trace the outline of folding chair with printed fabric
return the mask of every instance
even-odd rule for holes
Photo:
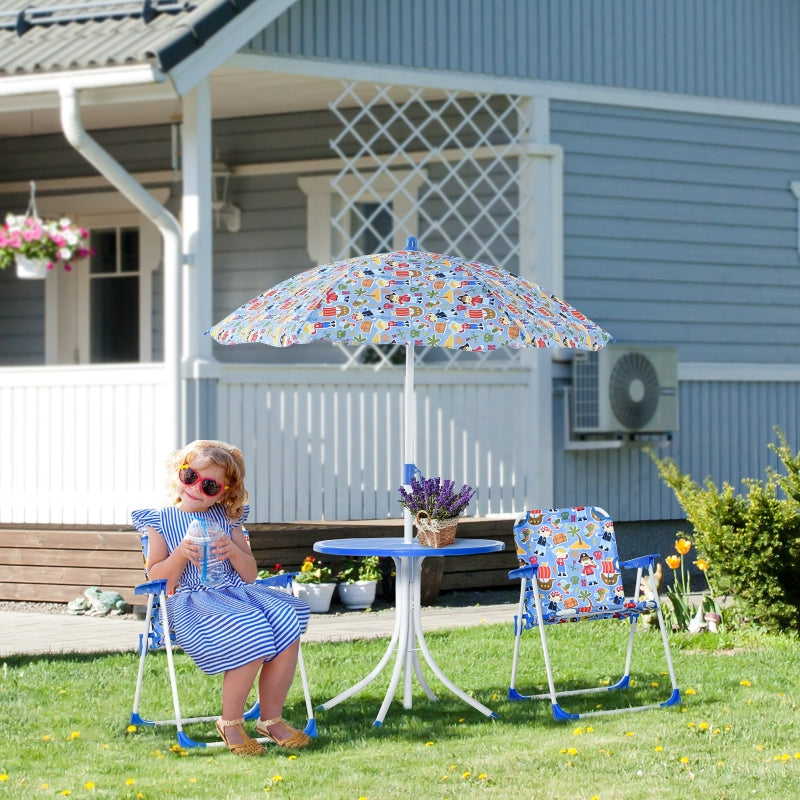
[[[618,560],[613,520],[605,510],[594,506],[546,510],[531,510],[517,517],[514,528],[515,544],[521,567],[509,572],[509,579],[521,579],[518,613],[515,619],[515,641],[509,695],[510,700],[550,699],[555,720],[579,719],[585,716],[618,713],[670,706],[681,702],[654,575],[655,555],[651,554],[622,562]],[[550,657],[546,630],[549,626],[580,621],[629,619],[625,661],[620,679],[615,684],[557,691]],[[625,689],[629,688],[632,656],[637,622],[642,613],[653,613],[657,615],[672,692],[666,700],[637,706],[571,713],[563,710],[558,700],[562,697]],[[538,626],[549,691],[541,694],[522,695],[516,688],[522,633]],[[621,569],[636,570],[633,597],[625,597]]]
[[[199,742],[191,739],[182,728],[185,724],[214,721],[219,718],[219,714],[184,718],[181,713],[178,687],[174,662],[174,650],[177,646],[170,628],[165,580],[153,580],[135,586],[135,595],[146,595],[147,601],[143,634],[139,638],[139,665],[133,707],[130,719],[130,724],[152,726],[175,726],[178,744],[184,748],[225,746],[223,741]],[[165,719],[149,719],[141,717],[139,709],[142,696],[146,659],[149,654],[161,649],[165,650],[175,718]],[[308,718],[304,732],[313,738],[317,737],[317,728],[311,700],[308,680],[301,647],[298,651],[298,669],[301,679]],[[260,580],[256,582],[285,591],[291,591],[293,572]],[[257,700],[245,713],[244,718],[250,720],[259,718],[259,704]],[[142,551],[146,562],[147,546],[147,534],[141,534]],[[270,740],[262,737],[258,741],[265,742]]]

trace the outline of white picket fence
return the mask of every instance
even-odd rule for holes
[[[257,366],[223,366],[218,392],[218,437],[239,444],[246,455],[253,522],[283,522],[387,518],[401,516],[396,491],[402,480],[403,370],[342,369],[335,367]],[[0,524],[87,524],[127,526],[131,509],[163,501],[163,464],[168,448],[160,400],[163,396],[163,366],[156,365],[41,367],[0,370]],[[417,369],[417,464],[426,475],[441,475],[479,488],[469,514],[510,514],[524,506],[527,413],[529,373],[522,367],[495,370],[482,366],[472,369]]]

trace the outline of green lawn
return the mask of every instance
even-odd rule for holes
[[[179,751],[169,728],[127,730],[136,672],[135,655],[22,657],[5,660],[0,670],[0,799],[69,796],[73,798],[250,798],[258,796],[304,800],[522,798],[573,800],[724,798],[795,799],[800,791],[800,740],[797,673],[800,645],[793,637],[768,637],[751,633],[675,635],[671,641],[683,702],[669,709],[595,717],[571,723],[554,722],[547,703],[506,701],[513,639],[510,624],[430,634],[427,642],[442,668],[458,685],[501,714],[499,720],[489,720],[453,696],[426,671],[439,703],[430,702],[415,684],[413,710],[403,710],[399,692],[381,729],[371,726],[389,681],[389,669],[361,693],[318,717],[319,739],[294,757],[271,746],[263,758],[241,760],[223,749]],[[625,634],[625,622],[566,625],[554,630],[553,658],[567,684],[596,677],[616,678]],[[365,675],[384,651],[386,640],[305,645],[304,650],[316,703],[328,699]],[[633,673],[640,676],[630,691],[595,695],[583,708],[667,697],[669,691],[658,634],[638,632]],[[218,706],[219,678],[207,678],[182,653],[177,659],[185,715],[215,712]],[[151,659],[153,688],[141,712],[168,713],[169,695],[161,653]],[[529,631],[524,637],[520,690],[527,691],[526,676],[541,681],[538,634]],[[286,716],[299,725],[306,717],[298,681],[290,694]],[[211,724],[188,729],[193,738],[214,740]]]

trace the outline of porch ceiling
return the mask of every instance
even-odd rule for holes
[[[214,119],[297,112],[328,107],[328,103],[341,93],[342,86],[339,80],[269,72],[242,70],[224,66],[211,76],[212,112]],[[168,83],[154,86],[85,91],[82,95],[83,121],[88,130],[119,127],[122,119],[127,127],[170,123],[181,111],[181,102]],[[21,98],[0,98],[0,138],[52,133],[61,131],[57,94]]]

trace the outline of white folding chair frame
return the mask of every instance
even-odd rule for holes
[[[555,720],[575,720],[590,716],[609,715],[671,706],[680,702],[680,693],[677,683],[654,573],[656,554],[650,554],[638,558],[619,562],[620,568],[636,569],[634,597],[639,597],[643,579],[649,585],[664,649],[666,663],[671,683],[671,696],[663,702],[611,709],[597,709],[593,711],[574,713],[564,711],[557,698],[626,689],[630,684],[630,672],[635,632],[639,617],[641,612],[635,611],[629,615],[629,630],[623,675],[615,684],[560,691],[556,690],[545,627],[554,624],[545,620],[541,596],[536,580],[539,564],[530,564],[509,572],[509,579],[521,579],[518,612],[514,619],[515,631],[515,642],[508,698],[512,700],[526,700],[549,699]],[[548,692],[528,695],[521,694],[516,687],[521,639],[526,626],[524,622],[526,597],[529,592],[533,592],[536,615],[536,626],[539,630],[543,657],[548,683]],[[522,513],[515,522],[515,526],[525,517]]]
[[[136,686],[130,724],[149,726],[176,726],[178,744],[184,748],[197,748],[223,746],[223,741],[199,742],[191,739],[182,728],[186,724],[214,721],[219,718],[218,714],[214,715],[184,718],[181,713],[178,687],[174,663],[174,646],[167,607],[166,580],[155,580],[135,586],[135,594],[147,595],[144,633],[139,636],[139,662]],[[139,710],[142,695],[146,658],[149,653],[163,648],[166,652],[167,663],[173,703],[174,717],[169,719],[148,719],[141,716]],[[306,670],[301,646],[298,650],[298,669],[301,679],[308,718],[304,732],[315,739],[317,735],[317,729]],[[260,580],[257,582],[284,590],[291,585],[292,573]],[[257,700],[244,714],[245,719],[255,719],[259,717],[259,705]],[[271,741],[261,736],[257,741]]]

